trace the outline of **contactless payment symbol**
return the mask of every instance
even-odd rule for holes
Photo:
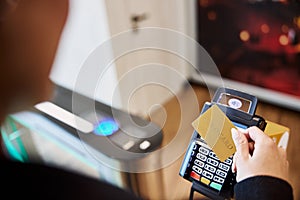
[[[95,126],[94,131],[94,132],[96,135],[107,136],[111,135],[117,131],[118,131],[119,127],[115,120],[111,118],[107,118],[102,120]]]
[[[242,107],[242,103],[239,99],[233,98],[232,98],[228,100],[228,105],[233,108],[236,109],[238,109]]]

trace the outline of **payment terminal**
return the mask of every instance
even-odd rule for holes
[[[222,163],[196,130],[193,132],[190,142],[180,169],[179,175],[188,181],[192,182],[192,186],[190,195],[190,199],[193,199],[193,195],[194,191],[198,192],[212,199],[229,199],[233,198],[233,189],[236,182],[236,178],[234,173],[232,173],[231,168],[233,155],[231,156]],[[266,121],[261,117],[255,114],[257,103],[257,99],[255,96],[236,90],[222,87],[217,89],[211,102],[206,102],[203,107],[200,115],[202,114],[213,105],[217,105],[226,115],[233,124],[239,129],[246,129],[251,126],[256,126],[263,130],[266,128]]]

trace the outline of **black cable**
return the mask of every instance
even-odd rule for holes
[[[189,200],[193,200],[194,192],[195,191],[193,187],[193,185],[190,190],[190,193]]]

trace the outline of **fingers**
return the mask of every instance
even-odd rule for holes
[[[286,149],[288,145],[289,137],[289,133],[287,132],[285,132],[281,137],[278,143],[278,146]]]
[[[249,146],[248,141],[245,135],[236,129],[232,128],[231,130],[232,134],[232,138],[236,147],[236,153],[238,157],[238,158],[247,159],[249,158]]]
[[[237,157],[235,153],[233,157],[233,162],[231,167],[232,173],[233,173],[237,172],[236,163],[236,159]]]
[[[253,155],[254,147],[254,143],[255,142],[252,141],[248,142],[249,151],[250,155]]]
[[[269,136],[268,136],[261,130],[257,127],[256,126],[252,126],[247,129],[248,131],[249,136],[251,140],[252,140],[257,144],[262,143],[266,141],[266,138],[270,139]]]
[[[287,156],[286,149],[281,147],[278,147],[278,149],[280,157],[281,157],[286,160],[287,160]]]
[[[285,148],[279,147],[278,146],[279,157],[281,157],[277,160],[281,160],[279,159],[283,160],[281,161],[283,165],[283,167],[285,170],[285,175],[282,177],[283,179],[288,178],[289,171],[288,173],[289,165],[289,163],[287,159],[287,153]]]
[[[237,171],[236,162],[237,158],[237,154],[234,154],[233,158],[233,162],[231,167],[232,173],[236,173]],[[252,155],[254,150],[254,144],[253,142],[249,142],[248,145],[250,155]],[[245,136],[247,136],[246,134]]]

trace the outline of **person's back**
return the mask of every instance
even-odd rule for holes
[[[83,199],[87,200],[92,199],[121,199],[119,198],[130,200],[138,199],[135,195],[117,187],[101,181],[75,173],[61,169],[37,164],[14,162],[4,160],[0,160],[1,171],[0,174],[1,180],[5,183],[2,189],[2,194],[12,199],[21,199],[25,198],[36,199]]]
[[[51,94],[51,84],[49,80],[49,73],[55,57],[56,51],[65,22],[67,18],[68,10],[68,0],[0,0],[0,92],[0,123],[2,123],[7,114],[20,110],[39,102],[47,99]],[[14,199],[18,198],[51,199],[138,199],[134,194],[102,181],[65,170],[34,163],[23,163],[11,160],[2,150],[6,148],[1,141],[0,178],[3,184],[1,191],[1,195]]]

